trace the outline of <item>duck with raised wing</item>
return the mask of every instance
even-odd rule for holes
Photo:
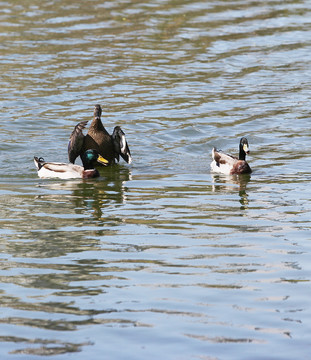
[[[240,138],[239,151],[239,156],[238,158],[229,154],[224,153],[220,150],[218,150],[214,147],[212,151],[212,155],[211,170],[216,173],[220,173],[228,175],[241,174],[248,174],[252,172],[251,168],[245,159],[247,154],[249,154],[249,147],[248,140],[244,137]]]
[[[79,178],[86,179],[98,177],[99,173],[97,169],[95,169],[95,163],[97,162],[104,165],[108,165],[108,161],[101,156],[96,150],[92,149],[86,151],[82,156],[82,160],[83,166],[77,165],[70,163],[51,162],[47,162],[41,157],[34,157],[34,162],[38,172],[38,176],[41,178],[51,178],[70,179]]]
[[[94,117],[92,122],[86,135],[83,134],[83,130],[87,124],[88,121],[84,121],[77,124],[71,134],[68,146],[68,153],[69,161],[74,164],[76,158],[89,149],[94,149],[98,151],[100,155],[107,159],[109,164],[115,163],[115,160],[119,161],[120,155],[129,165],[132,161],[131,154],[124,133],[120,127],[116,126],[113,131],[112,135],[110,135],[102,124],[101,117],[102,110],[100,105],[95,105],[94,112]]]

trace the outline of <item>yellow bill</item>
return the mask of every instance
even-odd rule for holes
[[[244,144],[243,147],[244,152],[247,154],[249,153],[249,149],[248,144]]]
[[[105,159],[105,158],[100,155],[98,155],[97,162],[101,163],[102,164],[107,166],[109,163],[109,161]]]

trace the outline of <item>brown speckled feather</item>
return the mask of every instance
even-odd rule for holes
[[[101,113],[102,111],[100,105],[95,105],[94,112],[94,118],[91,124],[87,134],[84,139],[83,147],[82,148],[82,152],[83,152],[89,149],[94,149],[98,151],[101,155],[111,163],[114,162],[114,148],[112,140],[110,135],[105,128],[102,123],[101,118]]]
[[[252,172],[251,168],[250,167],[246,161],[242,160],[237,160],[234,164],[232,168],[230,173],[231,175],[236,174],[248,174]]]
[[[94,117],[87,134],[84,137],[82,131],[87,122],[82,122],[77,125],[71,135],[68,147],[68,151],[69,161],[73,163],[78,156],[84,154],[87,150],[91,149],[95,150],[111,164],[115,163],[115,159],[119,160],[119,155],[121,155],[124,160],[130,164],[132,162],[130,152],[123,130],[119,126],[115,127],[113,135],[109,134],[102,123],[101,118],[102,109],[100,105],[95,105],[94,112]]]
[[[100,119],[98,120],[94,119],[91,126],[88,131],[87,135],[85,136],[83,145],[82,152],[86,151],[88,149],[94,149],[98,151],[103,157],[107,159],[110,163],[114,161],[114,150],[113,143],[111,137],[103,126],[102,127],[97,124],[97,121],[101,123]]]

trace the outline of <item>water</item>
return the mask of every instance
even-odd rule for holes
[[[2,174],[0,179],[1,309],[0,325],[1,359],[66,358],[119,359],[308,359],[310,355],[310,217],[311,213],[310,128],[310,4],[306,1],[156,1],[148,3],[137,1],[102,2],[97,0],[78,3],[52,0],[45,1],[0,2],[1,36],[0,160]],[[103,121],[110,132],[117,123],[125,130],[133,157],[131,167],[124,163],[101,171],[101,178],[90,181],[38,180],[32,159],[34,155],[53,161],[65,161],[68,137],[76,122],[92,118],[93,107],[97,102],[103,106]],[[209,166],[212,146],[237,154],[240,136],[248,136],[251,153],[248,159],[253,171],[252,175],[236,178],[210,174]]]

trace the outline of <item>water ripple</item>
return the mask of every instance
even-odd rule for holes
[[[68,1],[34,2],[0,3],[2,88],[0,138],[1,186],[0,227],[1,246],[0,271],[2,316],[0,322],[1,359],[11,355],[44,357],[48,355],[102,358],[103,352],[113,359],[193,358],[242,359],[275,355],[279,359],[306,358],[309,313],[310,193],[310,134],[309,126],[310,3],[303,1],[179,1],[90,1],[77,4]],[[95,103],[103,104],[103,120],[109,131],[118,123],[127,135],[134,161],[132,166],[121,164],[111,169],[101,169],[101,177],[93,181],[38,180],[32,159],[34,155],[53,161],[67,161],[66,147],[70,132],[78,121],[91,120]],[[229,177],[210,174],[209,164],[213,145],[236,155],[240,136],[248,136],[251,150],[248,159],[254,171],[249,177]]]

